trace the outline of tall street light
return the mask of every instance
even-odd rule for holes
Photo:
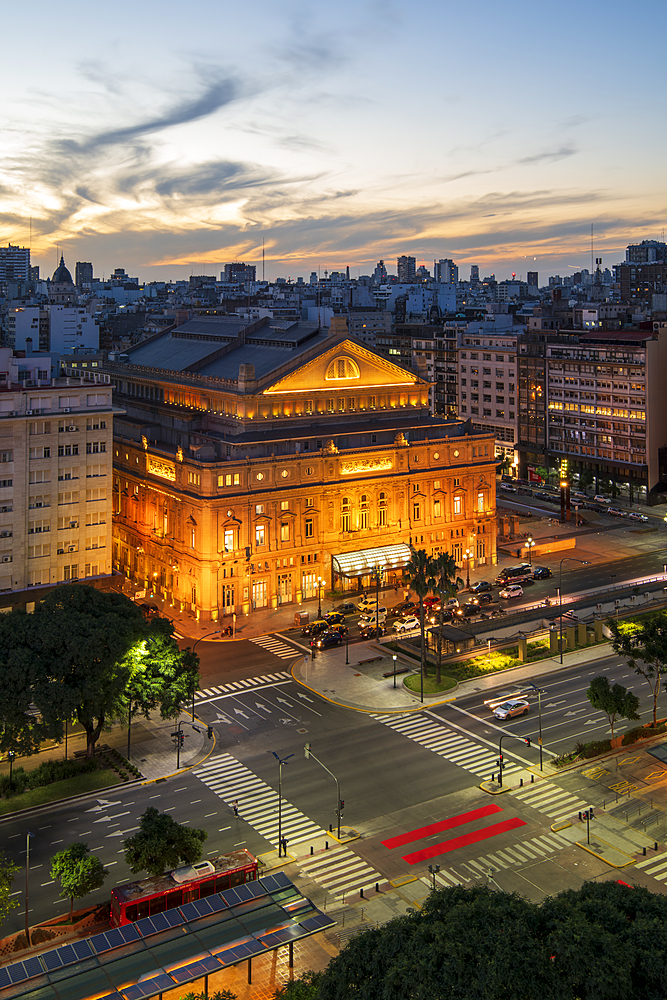
[[[384,571],[384,566],[375,566],[371,574],[375,577],[376,585],[376,632],[379,631],[379,595],[380,581]]]
[[[26,937],[28,948],[31,944],[30,939],[29,916],[29,880],[30,858],[30,838],[32,838],[36,835],[27,830],[26,837],[26,887],[25,894],[26,898],[25,903],[26,908],[25,913],[25,927]]]
[[[539,744],[539,750],[540,770],[543,771],[543,752],[542,729],[541,700],[541,695],[548,693],[544,690],[539,688],[532,682],[526,685],[534,690],[538,697],[538,710],[539,732],[538,742]]]
[[[278,811],[279,857],[282,856],[282,776],[282,766],[295,754],[291,754],[284,758],[282,758],[274,751],[271,752],[278,762],[279,768],[279,787],[278,792],[279,796]]]
[[[471,549],[466,549],[465,554],[464,552],[463,557],[466,562],[466,589],[469,590],[470,586],[470,561],[473,557],[473,553]]]
[[[214,630],[216,631],[207,634],[199,638],[194,642],[192,650],[194,655],[196,649],[196,645],[201,641],[205,639],[209,638],[214,635],[220,634],[220,630]],[[193,681],[192,702],[192,710],[191,714],[193,723],[195,718],[195,705],[196,683],[197,682]]]
[[[564,557],[560,560],[559,575],[559,585],[558,589],[559,599],[560,637],[559,636],[560,656],[560,663],[563,664],[563,634],[562,611],[562,566],[565,561],[575,561],[583,565],[589,565],[589,560],[583,560],[572,557]]]
[[[526,541],[525,546],[528,550],[529,558],[529,565],[532,566],[532,548],[537,544],[530,535]]]
[[[321,606],[321,592],[322,588],[325,584],[325,581],[320,577],[317,578],[318,596],[318,618],[321,618],[322,613]]]

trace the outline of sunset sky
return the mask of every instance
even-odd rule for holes
[[[197,4],[119,0],[112,4],[33,0],[29,7],[2,5],[3,57],[0,63],[0,243],[31,244],[33,262],[49,275],[61,251],[73,272],[75,260],[92,261],[98,278],[121,266],[144,281],[219,273],[225,260],[260,263],[264,238],[267,279],[349,267],[352,275],[369,273],[381,257],[394,272],[397,254],[409,253],[431,268],[434,258],[454,258],[466,279],[472,262],[501,278],[537,269],[541,279],[591,266],[590,229],[595,224],[595,252],[608,267],[622,259],[627,243],[665,236],[666,103],[664,42],[667,28],[666,0],[646,0],[639,8],[618,0],[565,0],[560,3],[426,0],[418,4],[340,0],[335,4],[201,1]]]

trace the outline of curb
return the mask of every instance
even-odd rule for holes
[[[598,837],[598,842],[608,847],[619,855],[628,859],[628,860],[621,863],[616,863],[608,859],[591,848],[590,844],[580,841],[575,842],[577,846],[591,854],[611,867],[618,869],[623,868],[636,863],[636,859],[628,855],[624,852],[603,840]]]

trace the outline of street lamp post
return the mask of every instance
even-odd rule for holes
[[[322,587],[326,584],[322,577],[318,577],[317,581],[318,591],[318,618],[321,618],[322,613],[321,608],[321,595]]]
[[[214,630],[216,631],[207,634],[199,638],[194,642],[192,650],[193,654],[195,653],[196,647],[197,644],[204,639],[208,638],[213,635],[220,634],[220,630]],[[193,723],[195,718],[195,702],[196,686],[196,682],[193,681],[192,702],[192,710],[191,714]]]
[[[470,549],[466,549],[463,557],[466,562],[466,589],[469,590],[470,588],[470,561],[474,555]]]
[[[539,735],[538,739],[539,747],[539,752],[540,770],[543,771],[543,752],[542,729],[541,702],[541,694],[547,692],[537,687],[533,682],[526,686],[528,686],[534,689],[538,697],[538,713]]]
[[[562,610],[562,566],[565,561],[575,561],[583,565],[588,565],[590,561],[577,559],[573,557],[564,557],[560,560],[559,575],[559,585],[558,589],[559,603],[559,616],[560,626],[559,631],[560,663],[563,664],[563,633]]]
[[[376,632],[379,631],[379,596],[380,580],[384,570],[384,567],[376,566],[373,572],[376,582]]]
[[[532,549],[536,543],[530,535],[526,541],[525,545],[528,550],[529,558],[529,565],[532,566]]]
[[[271,752],[278,762],[279,768],[279,787],[278,792],[279,796],[278,809],[278,823],[279,845],[278,847],[279,857],[282,856],[282,776],[282,766],[295,754],[291,754],[284,758],[282,758],[274,751]]]
[[[26,898],[25,903],[25,927],[26,937],[28,948],[31,944],[30,939],[29,916],[29,880],[30,858],[30,838],[34,837],[34,834],[27,830],[26,837],[26,887],[25,894]]]
[[[337,826],[337,836],[339,841],[341,835],[340,830],[341,820],[341,816],[344,804],[340,797],[340,787],[339,782],[335,775],[312,753],[311,744],[309,743],[304,746],[304,751],[306,759],[312,758],[332,777],[336,784],[337,802],[336,812],[338,821]]]
[[[396,669],[397,655],[393,653],[393,686],[395,690],[396,688]]]

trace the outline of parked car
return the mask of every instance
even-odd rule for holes
[[[330,625],[341,624],[345,622],[345,616],[342,612],[334,611],[323,614],[323,619]]]
[[[504,720],[518,716],[526,715],[530,711],[530,706],[528,702],[523,700],[511,700],[498,705],[494,710],[494,717],[499,720]]]
[[[537,566],[533,568],[533,579],[538,580],[547,579],[552,577],[552,571],[547,567],[541,566]]]
[[[470,588],[471,592],[475,594],[479,594],[483,592],[490,591],[494,585],[488,581],[479,581]]]
[[[311,645],[321,649],[342,645],[341,644],[343,640],[342,637],[338,631],[332,629],[324,632],[311,641]]]
[[[318,619],[303,628],[301,634],[304,636],[316,636],[325,631],[329,628],[329,623],[324,619]]]
[[[413,615],[404,617],[396,621],[393,626],[394,631],[398,633],[409,631],[420,628],[420,619]]]
[[[377,629],[374,624],[372,625],[368,624],[360,628],[360,633],[363,639],[369,639],[378,638],[386,634],[386,628],[381,622]]]
[[[368,597],[364,595],[357,604],[357,610],[363,613],[373,610],[377,607],[378,603],[377,599]]]
[[[610,506],[607,509],[607,513],[614,516],[622,517],[627,516],[622,510]]]
[[[611,502],[608,499],[601,495],[595,495],[593,498],[594,502],[601,504],[607,505]]]
[[[505,588],[499,591],[499,597],[503,599],[508,599],[519,598],[523,596],[523,588],[517,584],[510,584]]]
[[[353,614],[357,612],[357,608],[355,604],[348,602],[336,606],[334,610],[344,615],[349,615]]]

